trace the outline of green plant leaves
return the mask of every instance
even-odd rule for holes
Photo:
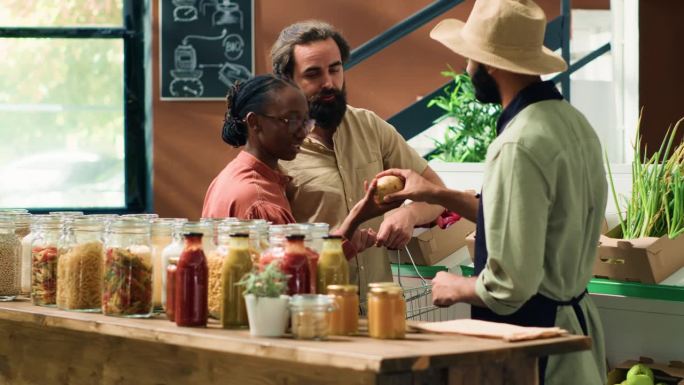
[[[450,67],[448,71],[442,71],[442,75],[453,79],[453,84],[444,88],[444,95],[437,96],[428,102],[428,107],[436,106],[446,112],[433,123],[437,123],[449,118],[453,123],[449,125],[447,130],[441,140],[433,139],[436,149],[430,155],[429,159],[438,159],[448,162],[481,162],[485,159],[488,146],[496,137],[496,125],[501,112],[501,106],[497,104],[483,104],[476,99],[474,87],[468,75],[454,72]]]
[[[674,142],[677,130],[684,119],[680,119],[673,129],[668,129],[658,150],[649,159],[641,151],[641,138],[638,133],[634,145],[634,158],[632,162],[632,196],[624,200],[624,217],[618,201],[618,197],[614,190],[612,174],[607,157],[605,158],[613,196],[619,215],[623,238],[628,239],[643,237],[661,237],[665,235],[673,239],[684,232],[684,175],[681,171],[684,163],[684,140],[674,147]],[[638,126],[642,122],[640,116]]]
[[[258,297],[279,297],[280,295],[285,293],[289,276],[282,272],[277,261],[273,261],[260,272],[255,267],[255,270],[245,275],[236,285],[245,286],[244,294],[253,294]]]

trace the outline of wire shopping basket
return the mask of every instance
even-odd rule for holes
[[[397,269],[397,274],[396,276],[398,284],[403,288],[404,297],[406,304],[406,318],[411,320],[424,321],[444,321],[450,319],[448,309],[435,306],[432,302],[432,286],[430,282],[422,276],[407,246],[403,248],[412,265],[419,280],[418,285],[410,286],[407,280],[402,281],[401,269]],[[397,261],[401,265],[401,250],[397,250]],[[416,281],[412,278],[411,281]]]

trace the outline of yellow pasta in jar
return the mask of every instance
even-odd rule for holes
[[[94,241],[75,245],[58,258],[57,279],[57,306],[61,309],[87,311],[100,311],[102,294],[103,260],[103,246],[101,242]]]

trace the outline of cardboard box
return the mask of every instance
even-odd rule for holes
[[[423,229],[419,228],[414,230],[413,238],[409,242],[407,247],[416,265],[433,265],[450,255],[465,245],[465,236],[474,230],[475,224],[463,218],[445,229],[441,229],[437,226],[427,229]],[[397,253],[393,252],[389,252],[391,263],[410,263],[409,257],[404,249],[400,253],[401,262],[397,257]]]
[[[607,385],[618,385],[626,379],[626,375],[629,369],[634,365],[638,363],[646,364],[654,373],[655,384],[662,383],[669,385],[684,385],[684,363],[680,361],[672,361],[668,364],[662,364],[654,363],[653,360],[647,357],[641,357],[638,361],[630,360],[622,363],[608,373]]]
[[[674,239],[670,239],[666,236],[658,238],[654,237],[649,237],[633,239],[621,239],[621,229],[619,225],[606,234],[601,236],[598,251],[598,256],[594,265],[593,273],[594,277],[645,283],[656,284],[661,282],[684,266],[684,236],[681,235]]]
[[[475,242],[476,232],[474,231],[468,235],[467,234],[465,242],[466,240],[467,249],[468,249],[471,261],[474,262],[475,254]],[[609,229],[608,226],[607,222],[604,218],[602,225],[601,231],[601,235],[607,233]]]
[[[470,257],[471,261],[474,262],[475,254],[475,242],[476,232],[474,231],[467,235],[465,240],[466,244]]]

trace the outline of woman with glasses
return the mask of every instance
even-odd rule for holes
[[[278,160],[294,160],[304,139],[314,126],[314,121],[310,119],[307,100],[299,88],[288,80],[270,75],[261,75],[231,87],[227,96],[227,107],[222,134],[223,140],[234,147],[244,147],[237,157],[226,166],[212,182],[205,196],[202,217],[234,217],[244,219],[264,219],[276,224],[295,223],[285,191],[289,179],[278,166]],[[358,225],[399,205],[377,205],[372,198],[376,185],[372,181],[365,196],[352,210],[336,233],[350,240]],[[368,247],[371,242],[367,241],[362,245],[355,241],[356,247]]]

